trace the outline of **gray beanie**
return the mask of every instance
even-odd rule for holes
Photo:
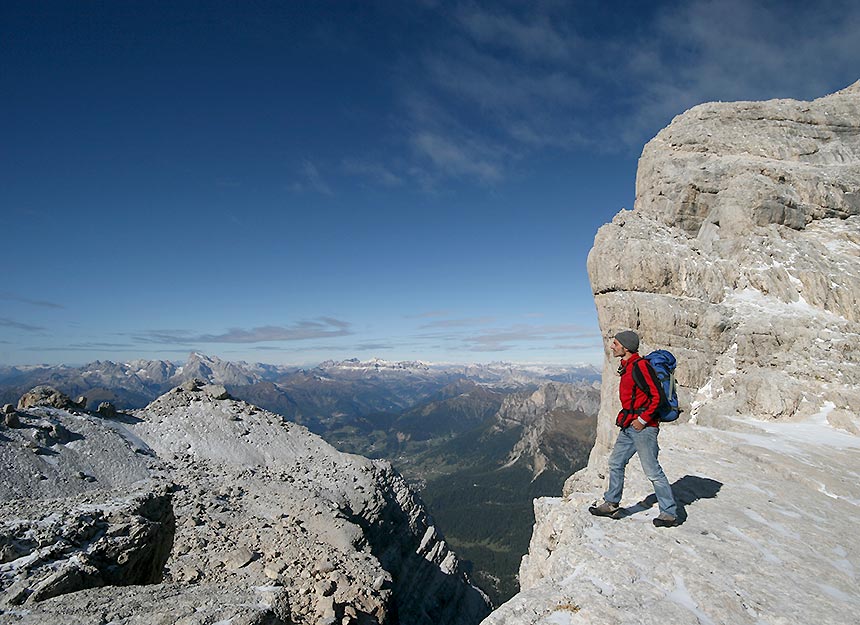
[[[638,334],[631,330],[628,330],[617,333],[614,338],[626,349],[631,352],[637,352],[639,347],[640,340]]]

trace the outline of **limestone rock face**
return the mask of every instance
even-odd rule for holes
[[[860,88],[860,83],[812,102],[776,101],[704,104],[682,114],[645,146],[639,164],[635,210],[622,212],[598,232],[587,264],[604,337],[631,327],[642,335],[641,353],[665,347],[677,355],[682,419],[660,428],[660,458],[679,504],[679,526],[655,529],[656,499],[635,458],[628,466],[620,520],[592,517],[586,506],[601,499],[607,483],[606,460],[617,430],[614,423],[619,406],[616,361],[605,360],[596,442],[587,468],[568,479],[562,497],[536,500],[536,523],[529,551],[520,568],[521,592],[484,621],[486,625],[672,623],[684,624],[845,623],[850,607],[860,604],[856,581],[860,563],[860,540],[857,536],[860,456],[860,202]]]
[[[34,505],[23,502],[4,502],[0,508],[0,516],[8,520],[0,522],[0,530],[2,591],[0,601],[9,605],[30,604],[88,588],[145,584],[161,582],[163,568],[173,544],[174,518],[169,493],[157,485],[142,483],[134,493],[113,492],[107,504],[99,497],[88,496],[56,500],[43,500]],[[46,506],[53,516],[44,515]]]
[[[541,386],[535,391],[510,395],[504,401],[497,415],[496,431],[504,431],[514,428],[520,429],[522,433],[509,454],[506,464],[511,465],[524,459],[536,478],[546,470],[570,471],[570,459],[577,456],[582,458],[593,443],[594,420],[599,407],[599,392],[595,384],[584,382],[575,385],[551,382]],[[573,450],[581,450],[577,455]]]
[[[860,350],[851,347],[860,344],[860,88],[860,84],[812,102],[777,101],[702,104],[681,115],[647,144],[639,162],[635,211],[623,211],[598,232],[587,264],[604,335],[631,327],[642,334],[642,353],[662,346],[673,351],[679,359],[678,379],[685,414],[707,424],[723,415],[751,414],[777,418],[803,418],[817,412],[825,400],[834,402],[830,422],[858,432],[854,409],[860,402]],[[612,437],[617,402],[614,378],[615,362],[607,362],[596,453],[604,454]]]
[[[756,228],[776,224],[800,231],[815,221],[832,218],[845,219],[860,212],[860,132],[860,85],[859,81],[847,89],[811,102],[787,100],[702,104],[679,116],[645,146],[637,173],[636,210],[643,215],[682,230],[689,235],[710,239],[738,235],[743,238]]]

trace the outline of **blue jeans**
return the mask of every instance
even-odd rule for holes
[[[659,446],[657,440],[659,427],[646,427],[641,431],[636,431],[631,426],[621,430],[609,458],[609,485],[604,497],[606,501],[616,503],[621,501],[624,483],[625,467],[634,454],[638,454],[645,475],[652,482],[657,499],[660,511],[673,516],[677,516],[676,505],[670,485],[658,461]]]

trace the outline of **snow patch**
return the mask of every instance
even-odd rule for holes
[[[834,428],[828,420],[828,416],[837,407],[832,401],[825,401],[818,413],[804,420],[793,422],[753,420],[743,420],[744,423],[753,423],[759,428],[772,435],[778,436],[786,441],[806,445],[811,444],[820,445],[842,449],[860,449],[860,437],[840,429]]]
[[[823,592],[837,600],[847,603],[856,605],[860,605],[860,601],[855,597],[844,592],[832,586],[818,582],[817,585]]]
[[[738,314],[746,313],[757,316],[763,315],[771,317],[801,317],[818,316],[837,317],[831,313],[811,305],[798,294],[798,300],[791,302],[785,302],[775,297],[753,288],[748,287],[739,291],[729,291],[724,301],[728,305],[735,307]]]
[[[546,620],[547,623],[553,625],[571,625],[572,614],[570,612],[560,611],[555,611],[548,616]]]
[[[798,533],[787,529],[784,525],[778,522],[768,520],[758,513],[749,509],[744,511],[745,515],[756,522],[771,528],[781,535],[791,539],[799,540],[800,536]]]
[[[675,585],[675,589],[666,595],[667,599],[688,610],[695,616],[701,625],[717,625],[714,621],[699,609],[697,602],[693,598],[686,586],[683,579],[680,575],[674,574]]]
[[[782,560],[775,555],[763,546],[756,540],[747,535],[739,529],[730,525],[727,529],[733,534],[745,542],[752,546],[761,553],[765,560],[774,564],[782,564]]]

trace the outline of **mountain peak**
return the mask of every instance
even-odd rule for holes
[[[355,358],[339,361],[335,361],[329,360],[319,364],[316,369],[332,369],[376,371],[383,370],[393,371],[396,370],[402,371],[415,370],[429,370],[429,365],[420,361],[389,361],[375,357],[365,361]]]

